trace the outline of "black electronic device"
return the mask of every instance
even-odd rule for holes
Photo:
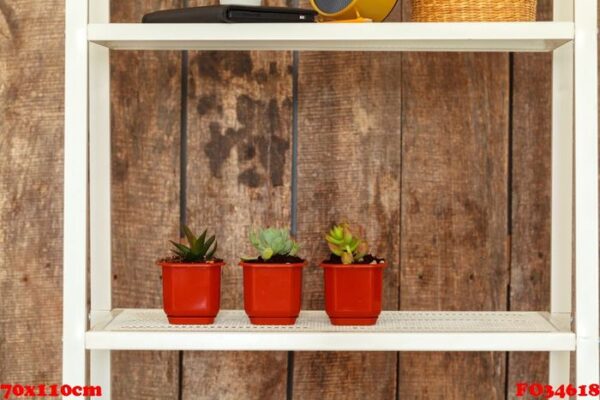
[[[315,22],[315,18],[317,14],[314,10],[282,7],[265,7],[233,5],[224,5],[220,6],[210,6],[165,10],[153,12],[145,15],[142,20],[143,23],[240,23],[311,22]]]

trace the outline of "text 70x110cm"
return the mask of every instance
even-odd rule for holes
[[[70,396],[77,397],[98,397],[102,396],[102,388],[99,386],[72,386],[67,384],[59,385],[55,384],[51,385],[41,384],[33,385],[11,384],[0,384],[0,389],[3,399],[8,399],[16,397],[66,397]]]

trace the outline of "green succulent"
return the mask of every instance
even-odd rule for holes
[[[346,221],[339,224],[332,227],[332,228],[325,238],[332,253],[340,257],[342,261],[342,263],[347,265],[362,261],[364,256],[368,253],[369,249],[368,244],[362,237],[361,230],[358,228],[352,228]]]
[[[268,228],[266,229],[262,229],[257,232],[253,231],[249,233],[249,240],[259,253],[263,260],[267,261],[275,255],[288,256],[295,256],[299,250],[299,246],[290,236],[289,231],[285,229]]]
[[[206,239],[207,233],[207,229],[199,236],[195,236],[188,226],[184,226],[184,232],[188,242],[188,246],[178,243],[174,241],[170,241],[174,247],[171,251],[183,262],[189,263],[209,261],[212,260],[218,246],[214,235]]]

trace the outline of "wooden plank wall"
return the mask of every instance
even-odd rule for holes
[[[406,54],[404,61],[403,90],[404,96],[403,119],[402,224],[400,304],[402,310],[464,310],[501,311],[507,308],[507,288],[509,279],[507,214],[508,208],[508,83],[509,57],[504,54]],[[411,398],[503,398],[505,390],[505,355],[500,353],[406,353],[400,355],[400,397]]]
[[[440,54],[197,52],[114,52],[111,59],[112,70],[114,305],[125,307],[160,307],[160,276],[152,261],[166,251],[166,240],[177,238],[181,222],[208,227],[221,237],[221,255],[230,261],[249,251],[245,238],[249,227],[270,224],[294,227],[311,266],[306,272],[304,307],[322,308],[321,272],[315,267],[326,252],[320,237],[330,222],[346,215],[366,225],[375,250],[392,261],[386,273],[385,308],[408,310],[546,310],[549,298],[550,130],[550,57],[546,54]],[[0,0],[0,166],[0,221],[2,225],[0,268],[0,381],[25,383],[60,382],[61,286],[63,25],[62,0],[35,2]],[[439,398],[452,399],[513,398],[515,381],[545,381],[546,354],[463,353],[447,354],[118,352],[113,356],[114,399],[352,399]],[[216,3],[208,0],[113,0],[111,16],[114,22],[134,22],[151,9]],[[240,269],[232,262],[224,274],[223,307],[242,307]],[[394,11],[394,20],[409,20],[410,8],[408,2]],[[540,0],[540,19],[551,18],[551,0]],[[271,0],[270,5],[307,5],[306,1]]]
[[[0,6],[0,153],[0,309],[0,383],[23,383],[60,382],[62,301],[62,186],[64,57],[62,31],[64,16],[62,12],[55,12],[63,7],[63,0],[51,0],[34,4],[26,1],[1,1]]]
[[[248,246],[247,235],[251,228],[271,224],[275,226],[290,226],[291,216],[292,112],[292,56],[290,52],[189,52],[187,106],[188,128],[187,198],[186,221],[193,226],[206,225],[220,236],[219,256],[231,262],[224,270],[222,307],[226,309],[243,309],[242,271],[236,262],[242,254],[252,254],[252,249]],[[186,399],[241,399],[245,398],[268,399],[282,399],[286,396],[287,352],[185,352],[183,356],[182,396]],[[188,2],[190,6],[218,4],[218,1],[195,0]],[[266,3],[273,6],[286,6],[285,2],[276,0]]]
[[[128,52],[111,53],[112,170],[113,192],[112,204],[113,220],[113,306],[150,308],[162,306],[162,289],[159,268],[153,264],[165,247],[165,237],[177,238],[179,232],[180,210],[180,174],[181,54],[177,52]],[[176,352],[115,352],[113,358],[113,397],[127,399],[177,399],[180,386],[180,355]],[[143,1],[113,0],[111,4],[111,20],[117,22],[138,22],[141,15],[154,9],[183,6],[180,0],[161,0]]]
[[[537,97],[533,94],[549,94],[552,89],[552,57],[548,54],[514,54],[512,66],[512,154],[511,253],[511,283],[509,297],[510,308],[517,311],[546,308],[550,301],[550,271],[548,267],[550,260],[550,231],[551,227],[549,218],[551,203],[551,159],[547,156],[551,150],[551,96],[545,95]],[[510,353],[507,360],[509,366],[507,379],[509,392],[513,396],[516,382],[522,381],[524,376],[533,381],[545,381],[548,371],[548,353]],[[552,4],[549,0],[540,2],[538,12],[538,19],[547,20],[552,19]],[[536,79],[532,79],[532,72],[536,70]]]

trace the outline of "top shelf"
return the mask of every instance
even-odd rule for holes
[[[574,24],[570,22],[529,22],[525,23],[376,23],[288,24],[99,24],[88,24],[88,41],[117,50],[284,50],[317,51],[447,51],[470,52],[476,51],[495,52],[536,52],[551,51],[574,39]]]

